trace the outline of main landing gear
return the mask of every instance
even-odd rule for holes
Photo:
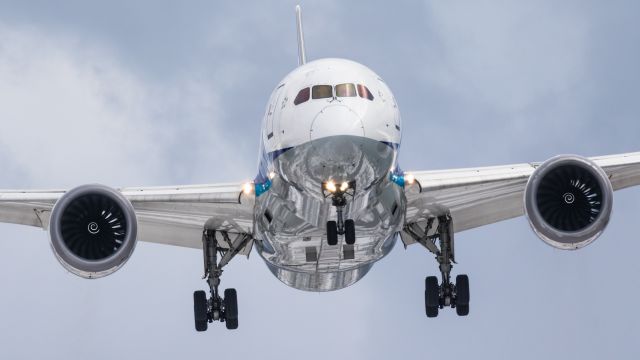
[[[355,225],[354,220],[350,219],[343,220],[343,211],[347,202],[346,197],[347,195],[353,197],[355,190],[355,181],[345,182],[339,185],[336,184],[332,181],[322,183],[323,195],[327,198],[331,195],[332,205],[336,207],[337,217],[336,221],[328,221],[326,225],[327,239],[328,244],[332,246],[337,245],[338,241],[338,235],[344,235],[346,244],[351,245],[355,244]]]
[[[439,264],[442,280],[439,285],[437,276],[428,276],[425,280],[425,307],[427,317],[437,317],[440,308],[448,307],[455,308],[458,316],[468,316],[470,296],[468,275],[457,275],[455,284],[451,282],[451,270],[455,261],[454,250],[453,229],[452,220],[450,215],[444,215],[437,218],[438,221],[437,230],[434,235],[427,235],[433,226],[436,218],[430,218],[424,231],[416,223],[408,225],[405,229],[415,240],[427,248],[430,252],[434,253]],[[439,241],[439,247],[435,244]]]
[[[229,263],[229,262],[251,239],[250,234],[236,234],[232,241],[227,231],[219,231],[207,229],[203,231],[204,274],[203,279],[207,279],[211,295],[208,299],[204,290],[194,291],[194,311],[195,327],[197,331],[206,331],[208,327],[208,323],[215,321],[220,321],[225,323],[227,329],[237,329],[238,325],[238,313],[237,292],[234,288],[225,289],[224,294],[224,298],[220,296],[218,288],[220,284],[220,279],[223,271],[222,268]],[[216,238],[216,234],[225,242],[228,248],[223,248],[219,246]],[[218,261],[218,255],[220,255],[220,261]]]

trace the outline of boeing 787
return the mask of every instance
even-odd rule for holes
[[[194,317],[196,330],[203,331],[214,321],[223,321],[229,330],[239,327],[236,289],[219,290],[224,267],[232,260],[255,249],[273,275],[290,287],[308,291],[330,291],[344,288],[363,278],[375,263],[389,253],[399,238],[406,246],[417,243],[435,255],[441,277],[425,277],[425,309],[427,317],[435,317],[441,309],[452,307],[462,317],[469,313],[470,293],[468,275],[451,275],[455,257],[454,234],[525,214],[534,232],[547,244],[567,251],[587,246],[603,233],[611,215],[614,190],[640,184],[640,152],[587,158],[563,154],[545,161],[490,167],[428,171],[404,171],[398,162],[403,125],[394,95],[380,76],[359,62],[334,58],[307,61],[299,6],[296,7],[299,65],[276,85],[267,106],[261,128],[259,165],[254,181],[247,183],[115,188],[94,184],[84,185],[68,190],[0,190],[0,221],[48,229],[52,251],[67,271],[85,278],[101,278],[121,268],[133,253],[137,240],[199,249],[203,251],[204,273],[210,292],[194,292]]]

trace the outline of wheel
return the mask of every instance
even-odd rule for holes
[[[238,325],[238,315],[237,294],[236,290],[232,288],[225,290],[224,294],[225,312],[225,321],[227,329],[237,329]]]
[[[470,298],[469,285],[469,280],[467,275],[456,275],[456,305],[469,305]]]
[[[458,316],[467,316],[469,313],[469,305],[457,305],[456,308],[456,312]]]
[[[237,293],[235,289],[229,288],[224,291],[225,314],[225,318],[230,319],[238,319]]]
[[[345,242],[350,245],[354,244],[356,239],[355,232],[355,225],[354,220],[350,219],[346,220],[345,220],[344,224],[345,230]]]
[[[336,221],[328,221],[327,224],[326,228],[327,234],[327,240],[329,245],[337,245],[338,241],[338,238],[337,225]]]
[[[469,303],[470,299],[469,284],[469,280],[467,275],[458,275],[456,278],[456,311],[457,315],[462,316],[467,316],[469,312]]]
[[[439,289],[438,278],[434,276],[430,276],[425,278],[425,304],[426,314],[428,318],[437,317],[438,313],[439,305]]]
[[[238,319],[227,319],[225,322],[226,328],[230,330],[233,330],[238,328]]]
[[[202,331],[206,331],[208,327],[207,302],[207,297],[205,291],[199,290],[201,291],[195,291],[193,295],[194,301],[194,309],[195,329],[200,332]]]

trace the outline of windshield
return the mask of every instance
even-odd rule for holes
[[[374,98],[372,94],[366,86],[358,83],[357,88],[359,96],[363,98],[367,98],[369,100],[373,100]]]
[[[307,87],[299,91],[294,101],[294,105],[297,105],[305,102],[309,100],[310,96],[310,88]]]
[[[331,85],[317,85],[312,87],[312,98],[315,99],[329,98],[333,97],[333,89]]]
[[[356,95],[356,89],[353,83],[345,83],[343,84],[339,84],[335,86],[335,90],[337,98],[338,97],[355,97]]]

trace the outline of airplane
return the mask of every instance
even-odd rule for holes
[[[178,186],[113,188],[98,184],[86,184],[67,190],[0,190],[0,221],[47,229],[53,254],[67,271],[84,278],[95,279],[109,275],[120,269],[132,255],[138,240],[203,250],[204,275],[210,292],[194,291],[194,323],[196,331],[206,331],[211,322],[223,322],[228,330],[238,328],[237,292],[234,288],[219,289],[224,268],[239,255],[248,256],[254,248],[272,274],[289,287],[316,292],[339,290],[360,281],[377,261],[385,257],[399,240],[406,246],[418,243],[434,255],[441,275],[425,277],[425,316],[436,317],[441,309],[453,308],[459,316],[468,316],[470,301],[469,278],[466,274],[451,275],[456,261],[454,235],[462,231],[524,215],[535,233],[547,244],[557,249],[577,250],[591,243],[604,232],[612,211],[613,191],[640,184],[640,152],[586,158],[578,155],[558,155],[545,161],[500,166],[428,171],[403,171],[398,162],[402,131],[399,108],[391,90],[377,74],[362,64],[344,59],[331,58],[307,61],[300,6],[296,6],[298,65],[275,86],[267,105],[261,128],[259,165],[253,182]]]

